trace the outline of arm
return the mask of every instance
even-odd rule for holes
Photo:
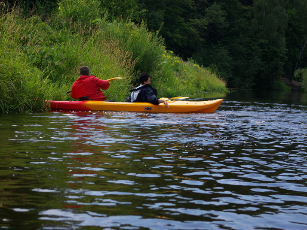
[[[110,84],[108,80],[104,80],[96,78],[96,82],[97,86],[103,90],[105,90],[109,88]]]
[[[159,99],[159,101],[158,99],[159,103],[164,103],[166,109],[167,107],[169,110],[169,106],[167,100],[165,100]]]
[[[156,94],[156,90],[155,90],[151,88],[150,90],[146,90],[146,95],[148,102],[152,103],[153,104],[157,105],[161,103],[164,103],[165,107],[165,108],[169,108],[169,106],[167,102],[167,100],[158,99]]]
[[[131,102],[131,94],[126,98],[126,102]]]
[[[160,103],[153,88],[146,87],[148,88],[144,89],[145,98],[143,98],[147,100],[144,100],[155,105],[158,105]]]

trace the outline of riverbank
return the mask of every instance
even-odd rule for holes
[[[303,89],[303,84],[300,82],[293,80],[287,79],[289,78],[281,77],[280,80],[284,83],[292,90],[299,90]]]
[[[0,16],[0,34],[4,37],[0,41],[0,61],[3,72],[0,76],[0,113],[41,111],[45,109],[44,100],[69,100],[73,99],[66,93],[71,90],[71,86],[78,77],[80,66],[89,66],[91,74],[103,79],[109,79],[115,77],[122,77],[122,79],[112,83],[105,93],[106,98],[113,101],[124,101],[129,94],[131,88],[138,85],[138,75],[142,72],[148,72],[152,78],[152,86],[158,89],[158,95],[164,97],[185,96],[193,98],[200,97],[203,92],[227,92],[226,82],[221,79],[209,68],[203,67],[197,64],[192,60],[184,61],[166,48],[163,39],[156,34],[148,31],[145,24],[137,25],[130,21],[109,21],[105,18],[101,18],[98,1],[94,1],[89,5],[83,1],[76,7],[72,4],[62,5],[68,1],[60,1],[58,11],[49,17],[42,19],[39,15],[27,16],[22,15],[18,10],[13,10]]]

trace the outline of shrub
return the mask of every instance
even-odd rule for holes
[[[295,78],[296,78],[300,81],[302,81],[302,84],[305,91],[307,92],[307,68],[303,68],[305,69],[299,69],[295,71]]]
[[[131,59],[135,61],[134,71],[136,74],[142,72],[152,72],[160,67],[161,60],[164,49],[163,43],[161,38],[159,38],[157,34],[148,32],[144,23],[138,26],[131,22],[118,21],[114,21],[111,23],[106,20],[101,21],[99,30],[97,32],[96,36],[101,38],[105,38],[106,40],[117,41],[119,47],[121,51],[130,53]]]
[[[0,65],[1,69],[0,78],[0,112],[20,112],[38,110],[42,110],[44,107],[42,99],[55,98],[59,90],[46,79],[42,77],[43,73],[39,69],[35,68],[28,63],[26,56],[21,50],[14,40],[4,39],[0,39]],[[63,99],[64,97],[59,96],[58,99]]]
[[[2,38],[0,42],[0,63],[2,72],[0,76],[0,108],[1,112],[40,110],[44,109],[44,100],[72,100],[68,93],[73,83],[78,77],[79,66],[85,65],[89,66],[92,74],[102,79],[106,79],[120,76],[125,79],[110,82],[111,86],[105,93],[106,97],[114,101],[123,101],[128,95],[130,89],[138,84],[138,76],[140,72],[148,72],[152,77],[152,85],[158,89],[159,96],[169,97],[180,96],[197,97],[206,92],[226,92],[225,83],[209,70],[196,65],[192,60],[185,62],[171,52],[166,51],[161,38],[155,33],[148,32],[145,24],[136,25],[129,21],[116,21],[110,22],[103,18],[99,18],[99,2],[95,0],[60,0],[59,5],[59,11],[47,21],[42,21],[41,17],[35,16],[27,18],[20,17],[17,10],[6,14],[2,14],[0,18],[0,31]]]
[[[57,18],[62,20],[62,22],[71,24],[76,23],[82,23],[83,26],[88,26],[97,19],[101,18],[100,17],[100,2],[97,0],[62,0],[57,4],[59,5],[58,9]]]
[[[182,61],[179,57],[173,55],[171,51],[169,52],[165,51],[163,55],[163,60],[161,64],[161,69],[153,73],[153,83],[159,90],[160,94],[166,97],[181,96],[186,96],[194,98],[199,97],[205,93],[210,92],[226,92],[225,82],[220,79],[208,69],[203,68],[198,65],[192,60],[186,62]]]

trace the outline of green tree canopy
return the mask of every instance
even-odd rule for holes
[[[128,0],[95,0],[100,2],[99,14],[104,15],[108,20],[129,19],[136,23],[145,23],[150,31],[158,32],[163,39],[166,47],[184,60],[192,59],[202,66],[208,67],[228,82],[228,87],[255,88],[263,88],[274,89],[279,88],[278,81],[280,77],[287,77],[292,79],[296,70],[306,68],[307,64],[306,52],[307,36],[307,0],[225,0]],[[35,8],[38,12],[50,14],[57,6],[57,0],[7,0],[6,2],[11,6],[15,3],[22,5],[25,13],[31,13]]]

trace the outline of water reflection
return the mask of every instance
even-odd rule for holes
[[[249,90],[232,90],[226,95],[227,99],[231,100],[244,101],[248,101],[255,102],[255,101],[263,103],[275,103],[282,104],[280,103],[288,104],[303,105],[307,105],[307,93],[299,91],[300,90],[294,90],[289,92],[279,91],[275,91]]]
[[[32,114],[16,119],[1,120],[0,126],[3,131],[1,151],[4,163],[0,170],[1,188],[0,186],[1,200],[0,216],[2,220],[1,228],[50,229],[81,229],[85,228],[128,229],[298,229],[306,229],[307,225],[306,151],[307,139],[306,105],[289,105],[276,102],[226,100],[215,114],[159,114],[104,112],[84,112]]]

